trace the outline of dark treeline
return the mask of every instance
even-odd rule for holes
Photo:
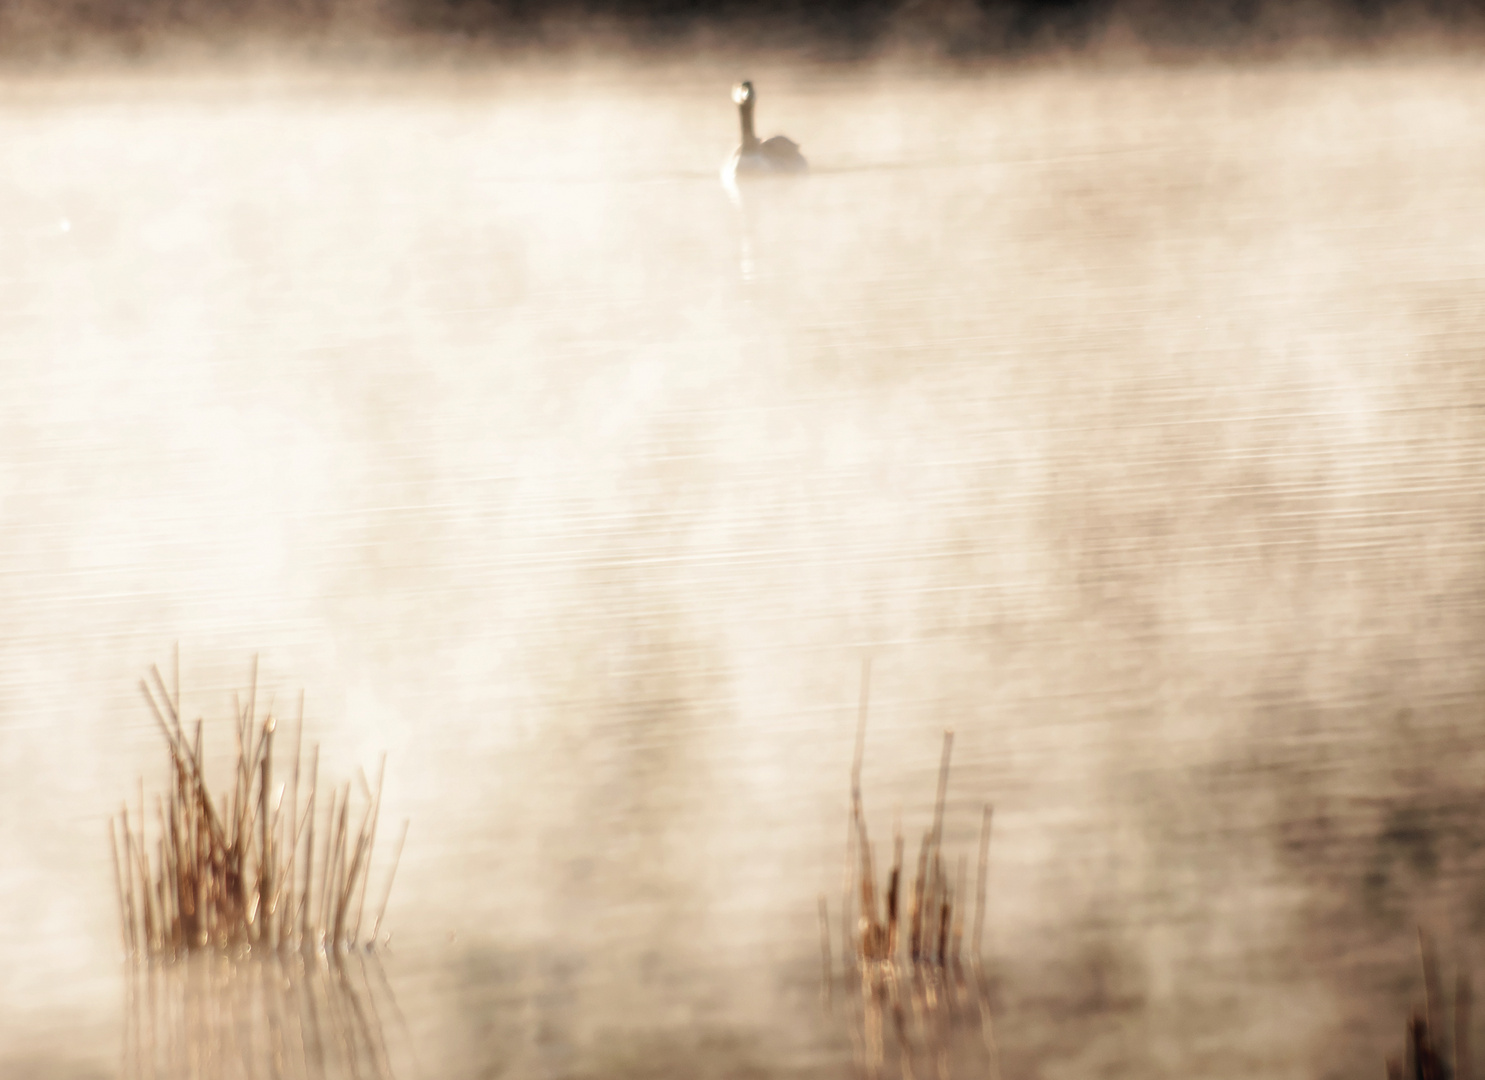
[[[1485,0],[556,0],[401,0],[400,14],[407,25],[436,31],[474,34],[524,32],[537,37],[585,20],[600,20],[646,40],[686,39],[700,26],[743,38],[781,44],[799,38],[866,49],[904,37],[931,40],[952,51],[991,52],[1080,48],[1101,40],[1112,27],[1153,46],[1168,45],[1208,49],[1261,47],[1299,38],[1363,41],[1403,30],[1459,31],[1485,25]]]
[[[1121,41],[1155,50],[1274,51],[1299,42],[1330,42],[1340,46],[1382,43],[1404,33],[1463,37],[1485,27],[1485,0],[0,0],[0,54],[9,59],[43,59],[104,50],[139,56],[180,41],[229,44],[248,35],[313,43],[375,39],[474,48],[560,49],[578,44],[615,43],[638,47],[689,48],[698,41],[741,47],[811,48],[824,54],[865,55],[905,42],[961,57],[1087,49],[1117,33]]]

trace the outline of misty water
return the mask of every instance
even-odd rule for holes
[[[1415,927],[1437,935],[1448,974],[1477,957],[1485,916],[1481,477],[1484,462],[1485,84],[1468,63],[1376,61],[1161,69],[1073,64],[979,72],[625,63],[376,74],[265,65],[231,75],[126,74],[13,79],[0,93],[0,934],[0,1075],[107,1078],[124,1073],[129,993],[105,825],[122,800],[167,784],[164,749],[137,682],[179,646],[187,715],[205,717],[209,760],[230,767],[232,698],[260,657],[259,693],[292,718],[300,690],[327,784],[388,759],[385,816],[412,822],[385,922],[399,1077],[845,1076],[853,1069],[848,1021],[821,1004],[818,897],[838,919],[857,697],[864,658],[874,665],[863,785],[874,836],[926,827],[945,727],[956,731],[945,846],[973,854],[983,803],[996,807],[984,949],[1006,1077],[1375,1076],[1420,994]],[[737,141],[731,81],[757,85],[759,130],[800,142],[814,174],[726,196],[717,169]]]

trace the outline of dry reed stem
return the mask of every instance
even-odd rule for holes
[[[1431,938],[1423,928],[1419,926],[1417,933],[1420,960],[1424,979],[1425,995],[1425,1016],[1428,1032],[1436,1032],[1442,1030],[1444,1026],[1442,990],[1438,973],[1436,953]]]
[[[367,837],[365,856],[368,866],[374,849],[386,768],[386,756],[384,752],[379,765],[378,779],[370,815],[370,825]],[[369,876],[362,875],[356,903],[356,919],[352,929],[351,938],[355,939],[359,937]]]
[[[1466,971],[1461,970],[1457,975],[1455,991],[1454,1039],[1455,1049],[1455,1080],[1473,1080],[1473,1065],[1469,1038],[1469,1034],[1472,1005],[1472,991],[1470,977]]]
[[[861,801],[860,776],[863,762],[870,686],[871,657],[863,657],[859,698],[858,718],[851,776],[851,807],[847,823],[847,835],[841,920],[842,926],[842,955],[849,962],[853,962],[855,952],[852,933],[853,894],[856,888],[856,875],[855,871]]]
[[[983,923],[987,894],[988,872],[988,856],[993,810],[987,803],[983,810],[977,879],[975,918],[971,951],[977,963],[982,954]]]
[[[829,931],[829,920],[826,896],[822,892],[818,898],[818,915],[821,939],[822,997],[827,1010],[831,1008],[833,1001],[832,961]]]
[[[321,952],[333,958],[354,947],[372,948],[382,919],[380,911],[366,940],[361,937],[361,910],[366,894],[385,777],[384,756],[374,795],[370,794],[354,831],[350,828],[350,784],[332,795],[322,853],[317,860],[315,824],[319,750],[312,746],[308,792],[301,815],[299,796],[303,726],[302,697],[288,784],[274,785],[276,719],[270,701],[268,715],[258,719],[257,659],[244,706],[239,698],[234,725],[238,752],[229,791],[214,799],[205,778],[202,721],[188,742],[183,728],[178,667],[172,695],[157,666],[139,685],[169,749],[171,785],[156,801],[154,859],[147,841],[143,783],[141,778],[137,818],[123,805],[118,834],[110,820],[109,838],[126,953],[133,959],[169,958],[204,949]],[[383,910],[392,884],[389,876],[382,903]]]
[[[370,940],[375,940],[387,906],[408,829],[409,822],[405,821],[394,851],[392,862],[385,889],[369,934]]]

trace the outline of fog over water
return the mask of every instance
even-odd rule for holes
[[[216,74],[134,72],[9,79],[0,95],[0,852],[0,1075],[120,1076],[128,1000],[105,822],[122,800],[167,784],[165,754],[137,681],[180,647],[187,716],[204,716],[210,763],[230,768],[232,698],[260,656],[260,694],[288,721],[301,690],[327,784],[388,759],[385,817],[412,821],[386,920],[401,1076],[844,1076],[853,1068],[846,1019],[820,1006],[818,896],[838,914],[860,665],[874,664],[863,790],[875,837],[927,826],[944,727],[956,731],[945,845],[973,855],[983,802],[996,806],[985,950],[1006,1077],[1375,1076],[1420,994],[1415,927],[1437,934],[1448,971],[1478,958],[1485,918],[1485,580],[1480,511],[1484,458],[1485,78],[1472,60],[1366,60],[1209,65],[1027,64],[969,72],[906,66],[525,63],[457,74],[256,65]],[[757,85],[759,132],[800,142],[813,175],[725,194],[717,170],[738,139],[731,82]]]

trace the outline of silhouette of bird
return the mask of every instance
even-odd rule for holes
[[[801,174],[808,171],[808,165],[797,144],[784,135],[775,135],[766,140],[758,140],[754,124],[754,108],[757,96],[750,81],[744,81],[733,87],[732,97],[739,107],[742,141],[723,168],[723,181],[732,188],[738,179],[747,176],[790,174]]]

